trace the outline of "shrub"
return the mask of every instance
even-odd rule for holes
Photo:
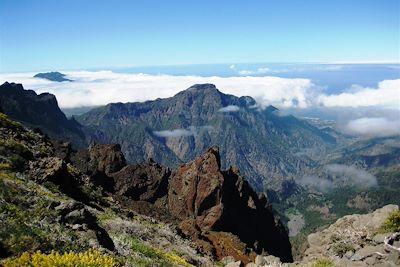
[[[312,267],[335,267],[335,266],[331,260],[326,258],[322,258],[324,259],[319,259],[313,263]]]
[[[333,249],[336,255],[340,256],[338,257],[342,257],[349,251],[355,251],[355,249],[351,244],[343,243],[336,243],[333,247]]]
[[[147,245],[135,239],[132,239],[132,250],[136,252],[141,254],[153,262],[146,262],[146,260],[142,259],[141,262],[135,262],[139,266],[159,266],[157,265],[164,266],[174,266],[178,265],[179,266],[189,267],[194,266],[186,262],[186,260],[179,256],[175,254],[171,253],[165,253],[158,249]]]
[[[393,211],[385,221],[381,227],[380,231],[386,233],[389,232],[400,232],[400,211]]]
[[[114,267],[119,266],[118,262],[111,256],[103,254],[96,250],[90,250],[80,253],[76,253],[71,251],[63,254],[54,251],[49,254],[44,254],[40,251],[36,251],[35,253],[30,253],[24,252],[20,257],[11,259],[10,258],[5,260],[0,264],[5,267],[51,267],[110,267]]]
[[[0,163],[0,171],[12,170],[12,166],[10,164],[6,163]]]
[[[6,114],[0,112],[0,127],[6,127],[14,129],[21,129],[22,127],[22,125],[20,123],[10,120]]]

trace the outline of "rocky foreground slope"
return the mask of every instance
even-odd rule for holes
[[[53,142],[39,132],[28,130],[0,113],[0,183],[0,257],[11,259],[26,251],[31,252],[39,250],[46,254],[53,250],[61,252],[67,251],[82,252],[92,248],[115,259],[117,265],[134,266],[210,266],[228,255],[247,263],[260,253],[276,255],[284,261],[291,261],[290,245],[286,231],[273,215],[265,197],[257,195],[234,168],[221,172],[218,149],[212,148],[197,159],[172,171],[150,160],[138,165],[127,165],[118,145],[93,145],[87,150],[77,152],[67,143]],[[6,267],[11,260],[2,262]]]
[[[341,218],[324,230],[309,235],[307,239],[308,246],[301,261],[283,264],[279,259],[273,256],[257,256],[254,262],[248,264],[246,267],[254,267],[265,266],[274,267],[289,266],[312,267],[340,267],[357,266],[361,267],[368,266],[395,267],[400,265],[400,213],[399,206],[395,205],[387,205],[368,214],[358,215],[360,214],[348,215]],[[230,258],[229,266],[239,266],[239,263]]]

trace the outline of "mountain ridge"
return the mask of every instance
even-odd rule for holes
[[[317,151],[327,149],[335,143],[334,138],[312,126],[292,116],[283,116],[277,112],[277,108],[270,106],[263,110],[257,109],[255,100],[248,96],[238,97],[222,93],[213,84],[193,85],[172,97],[139,103],[117,103],[94,109],[75,118],[88,129],[92,141],[103,143],[111,142],[120,143],[128,161],[133,162],[139,162],[151,157],[165,165],[172,167],[193,159],[209,146],[218,145],[221,150],[223,166],[234,165],[238,166],[246,177],[253,177],[251,183],[258,190],[262,190],[265,182],[275,182],[285,176],[292,176],[312,165],[312,160],[305,157],[298,157],[286,151],[300,151],[304,148],[310,146]],[[163,136],[158,134],[162,130]]]

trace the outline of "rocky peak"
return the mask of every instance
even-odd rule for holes
[[[259,196],[240,175],[236,168],[231,168],[226,171],[220,171],[220,157],[218,148],[212,147],[205,153],[192,162],[181,166],[171,174],[168,197],[168,207],[171,214],[182,220],[181,228],[184,233],[193,236],[197,229],[210,232],[207,236],[217,250],[217,255],[224,256],[224,248],[213,242],[217,242],[213,231],[228,232],[236,236],[252,250],[258,253],[267,253],[280,257],[282,261],[292,261],[291,248],[287,234],[282,226],[276,222],[271,210],[266,204],[265,196]]]
[[[198,90],[217,90],[216,86],[213,84],[206,83],[204,84],[196,84],[188,88],[187,90],[193,91]]]

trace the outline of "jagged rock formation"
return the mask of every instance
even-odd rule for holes
[[[68,120],[58,106],[57,100],[54,95],[47,93],[43,93],[38,95],[32,90],[24,90],[23,86],[19,84],[5,82],[4,84],[0,85],[0,111],[6,114],[13,119],[24,123],[24,124],[33,128],[39,128],[44,132],[53,138],[71,141],[77,146],[81,147],[85,146],[85,136],[81,125],[73,119]]]
[[[264,252],[278,256],[284,261],[291,261],[290,243],[283,227],[275,220],[271,210],[268,206],[264,195],[258,196],[249,185],[239,174],[238,170],[232,168],[226,171],[221,171],[220,155],[218,149],[214,147],[192,162],[181,166],[173,172],[170,181],[168,197],[168,208],[171,213],[182,221],[180,225],[183,232],[191,236],[195,233],[210,232],[204,234],[213,243],[214,232],[227,232],[239,237],[240,241],[244,243],[256,253]],[[215,252],[222,256],[228,256],[222,247],[222,251]]]
[[[78,252],[94,249],[114,257],[118,257],[123,266],[209,266],[214,265],[212,259],[198,253],[194,243],[179,236],[173,226],[160,222],[153,218],[140,215],[132,210],[124,209],[114,198],[112,194],[105,194],[107,188],[102,190],[92,182],[92,178],[79,170],[70,162],[76,152],[69,148],[68,144],[53,145],[49,139],[41,134],[25,128],[19,123],[9,120],[4,114],[0,112],[0,255],[0,265],[3,266],[3,257],[19,257],[24,252],[34,252],[39,250],[43,253],[71,251]],[[106,175],[121,168],[124,162],[118,146],[93,146],[90,153],[98,159],[92,167]],[[103,151],[107,156],[98,154]],[[61,154],[63,158],[56,156]],[[89,172],[91,176],[95,172]]]
[[[112,159],[118,158],[120,146],[104,145],[90,146],[89,151],[77,152],[72,158],[76,166],[83,167],[82,171],[89,175],[94,182],[98,177],[97,170],[107,177],[113,179],[114,189],[104,188],[109,192],[113,193],[123,207],[175,224],[185,236],[190,237],[204,253],[222,258],[231,255],[247,263],[257,253],[267,253],[276,255],[283,261],[292,261],[290,242],[284,227],[275,219],[264,195],[257,195],[243,178],[239,175],[239,171],[233,167],[226,171],[221,171],[220,153],[217,147],[212,148],[195,160],[172,171],[157,164],[151,159],[137,165],[129,165],[119,169],[123,164],[111,171],[104,171],[104,166],[115,163]],[[95,156],[96,164],[86,164],[93,161],[94,150],[103,152],[102,157]],[[94,166],[94,171],[88,171],[86,166]]]

